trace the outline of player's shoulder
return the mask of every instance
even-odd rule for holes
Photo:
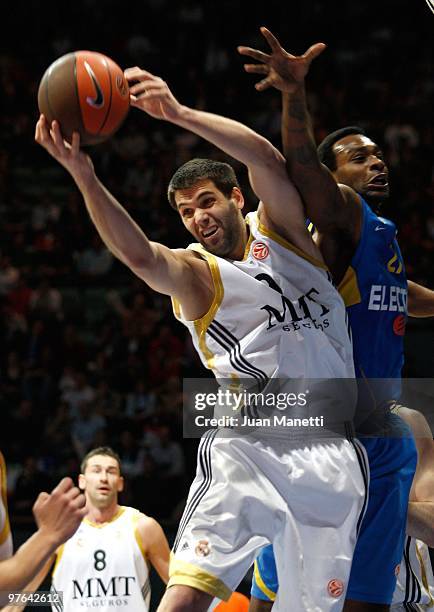
[[[145,552],[155,544],[161,540],[161,535],[163,531],[161,526],[156,519],[136,510],[136,522],[135,520],[136,527],[135,532],[140,538],[142,547]]]
[[[153,532],[156,530],[160,531],[161,527],[157,520],[139,511],[138,510],[137,527],[145,532]]]
[[[342,183],[338,183],[338,187],[344,200],[345,204],[353,205],[361,207],[362,204],[361,197],[353,188],[348,185]]]

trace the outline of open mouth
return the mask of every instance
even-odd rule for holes
[[[202,236],[206,239],[211,237],[217,232],[218,228],[217,226],[212,226],[214,227],[208,228],[202,232]]]
[[[387,174],[383,173],[381,173],[371,180],[368,185],[370,186],[384,188],[388,186],[388,178]]]

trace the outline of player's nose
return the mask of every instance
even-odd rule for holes
[[[386,167],[384,160],[374,155],[373,155],[370,160],[370,166],[371,168],[376,170],[383,171]]]
[[[207,211],[197,208],[195,211],[195,221],[197,225],[206,226],[208,225],[210,221],[210,217]]]

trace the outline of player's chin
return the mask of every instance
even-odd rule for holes
[[[217,256],[222,257],[227,257],[227,246],[224,240],[220,240],[216,242],[208,240],[200,240],[200,244],[210,253]]]
[[[369,186],[362,195],[368,200],[380,202],[389,198],[390,191],[388,186],[383,186],[373,187]]]

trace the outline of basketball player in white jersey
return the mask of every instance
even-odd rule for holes
[[[419,412],[396,404],[393,410],[403,418],[410,426],[414,434],[418,452],[418,461],[417,468],[410,494],[406,538],[403,557],[397,578],[397,584],[394,592],[391,612],[408,611],[434,611],[434,581],[433,572],[429,555],[428,546],[434,548],[434,447],[433,434],[425,417]]]
[[[0,512],[0,590],[2,594],[0,605],[4,605],[8,600],[7,593],[16,593],[22,590],[33,580],[44,565],[58,547],[75,532],[86,512],[84,495],[73,484],[71,478],[64,478],[50,494],[44,492],[39,495],[33,507],[33,513],[39,529],[12,555],[12,541],[7,506],[7,491],[6,468],[4,457],[0,451],[0,485],[1,489]]]
[[[172,297],[176,315],[190,330],[203,362],[220,379],[246,380],[256,389],[264,389],[272,379],[296,379],[302,387],[309,378],[339,378],[354,381],[352,348],[346,324],[344,304],[331,282],[320,252],[306,228],[302,201],[288,178],[283,157],[268,141],[236,121],[181,106],[161,79],[137,68],[126,70],[126,78],[137,83],[131,87],[131,103],[156,118],[168,120],[207,139],[248,167],[251,183],[262,204],[245,222],[241,212],[245,201],[230,165],[208,160],[192,160],[177,170],[169,185],[169,200],[194,238],[200,243],[185,249],[172,250],[149,239],[96,177],[91,160],[79,147],[79,134],[74,134],[71,147],[64,142],[58,122],[49,126],[42,115],[37,123],[35,139],[69,171],[83,195],[90,215],[107,247],[153,289]],[[207,611],[214,597],[227,600],[252,563],[259,549],[270,541],[276,545],[278,570],[290,576],[287,592],[279,591],[279,608],[286,611],[289,593],[295,610],[342,611],[357,531],[366,502],[366,456],[348,431],[354,408],[353,385],[343,383],[341,412],[329,429],[273,435],[242,435],[229,429],[205,433],[200,444],[197,476],[191,488],[171,559],[169,586],[160,605],[160,611]]]
[[[39,576],[40,583],[55,560],[52,575],[52,593],[63,593],[63,612],[97,608],[101,612],[120,609],[130,612],[148,612],[151,594],[149,576],[150,564],[154,567],[164,582],[168,582],[169,547],[162,529],[156,521],[133,508],[118,505],[118,496],[124,485],[119,457],[110,447],[99,447],[89,452],[82,461],[79,487],[86,493],[87,513],[76,533],[59,548]]]

